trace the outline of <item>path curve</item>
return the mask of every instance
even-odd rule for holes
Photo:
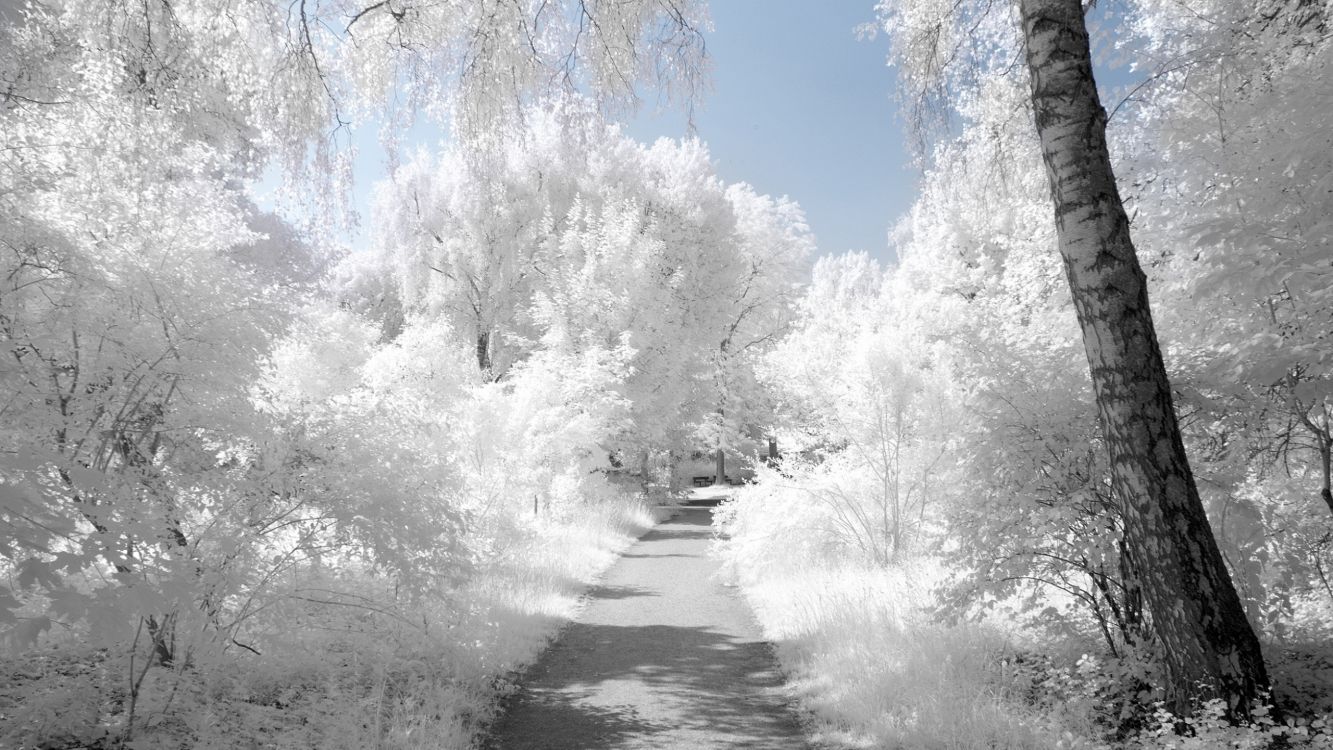
[[[591,593],[585,609],[526,674],[520,692],[512,699],[485,746],[490,750],[638,750],[750,748],[756,750],[806,750],[800,727],[781,693],[782,679],[769,645],[763,642],[748,610],[733,590],[716,581],[717,562],[708,555],[711,526],[711,508],[689,508],[676,518],[654,528],[629,549]]]

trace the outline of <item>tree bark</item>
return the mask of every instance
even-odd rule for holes
[[[1322,435],[1317,437],[1322,474],[1321,497],[1331,512],[1333,512],[1333,441]]]
[[[1125,519],[1125,541],[1139,569],[1141,591],[1161,653],[1170,707],[1178,715],[1189,715],[1198,699],[1223,698],[1233,719],[1248,716],[1269,684],[1259,643],[1244,614],[1207,519],[1188,463],[1173,405],[1170,387],[1150,312],[1145,275],[1140,268],[1130,236],[1128,220],[1114,178],[1105,137],[1106,117],[1096,90],[1081,0],[1020,0],[1020,7],[1034,112],[1054,205],[1058,240],[1084,342],[1112,471],[1112,490]]]
[[[492,366],[490,354],[490,334],[486,331],[481,331],[477,334],[476,345],[476,355],[480,371],[488,374]]]
[[[650,455],[648,450],[642,450],[640,456],[640,471],[641,487],[646,494],[650,486]]]
[[[725,411],[724,407],[720,406],[716,410],[718,421],[718,433],[716,445],[715,460],[715,472],[714,485],[719,486],[727,484],[725,473],[726,464],[723,434],[725,429]],[[724,342],[723,351],[725,352],[726,346]]]
[[[667,453],[667,467],[668,465],[667,478],[668,483],[667,490],[669,495],[674,495],[679,488],[678,477],[678,457],[675,449],[669,449]]]

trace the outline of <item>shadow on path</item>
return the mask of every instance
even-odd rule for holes
[[[592,590],[586,610],[523,677],[521,691],[512,699],[485,746],[490,750],[649,750],[724,748],[779,750],[807,748],[782,692],[782,679],[769,645],[760,639],[747,610],[730,589],[713,580],[718,563],[707,556],[711,511],[697,508],[649,532],[608,573],[606,582]]]
[[[591,589],[587,594],[588,598],[604,600],[633,598],[634,597],[657,596],[657,592],[652,590],[634,586],[614,586],[600,585]]]
[[[711,745],[673,742],[674,737],[725,737],[723,748],[770,748],[790,746],[799,729],[777,693],[782,681],[767,643],[738,640],[700,628],[661,626],[622,627],[578,624],[571,626],[529,674],[529,684],[495,729],[491,749],[561,748],[593,750],[628,747],[707,747]]]

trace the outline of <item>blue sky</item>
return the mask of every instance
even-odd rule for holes
[[[824,255],[858,248],[889,260],[886,236],[890,225],[911,205],[917,174],[909,163],[892,96],[894,72],[886,66],[887,40],[859,41],[855,27],[874,18],[873,0],[840,0],[820,2],[772,2],[757,0],[714,0],[711,10],[715,28],[705,39],[712,59],[712,87],[696,101],[695,133],[707,143],[722,178],[729,182],[747,182],[763,193],[789,196],[801,204]],[[358,153],[354,169],[353,202],[361,217],[361,229],[348,238],[355,249],[368,245],[371,193],[374,182],[386,176],[374,127],[362,127],[355,137]],[[658,107],[653,92],[647,92],[640,113],[624,124],[628,135],[648,143],[662,136],[680,138],[690,134],[682,106]],[[409,147],[438,139],[438,128],[421,122],[405,138]]]
[[[821,2],[762,2],[758,0],[714,0],[711,5],[715,30],[705,38],[713,61],[713,88],[702,97],[695,114],[696,133],[708,144],[721,176],[729,182],[747,181],[762,193],[789,196],[802,204],[823,254],[863,249],[882,259],[892,258],[885,238],[892,223],[911,206],[918,174],[911,167],[893,97],[895,72],[886,66],[887,39],[857,40],[856,27],[875,18],[871,0],[837,0]],[[686,118],[680,110],[656,114],[649,107],[626,126],[629,135],[648,142],[660,136],[679,137],[687,134]]]
[[[695,101],[694,132],[708,144],[720,175],[729,182],[747,182],[763,193],[789,196],[802,204],[822,255],[862,249],[885,262],[895,259],[887,243],[887,231],[911,207],[920,173],[911,164],[908,142],[893,96],[896,72],[887,66],[888,40],[882,35],[866,41],[857,37],[856,28],[874,19],[874,0],[711,0],[714,30],[705,37],[712,63],[712,86]],[[384,156],[373,123],[358,129],[353,137],[357,147],[352,198],[363,225],[347,238],[356,250],[369,245],[370,197],[375,182],[385,177]],[[680,138],[691,134],[683,106],[657,107],[654,92],[645,92],[643,108],[624,125],[628,135],[648,143],[662,136]],[[1099,82],[1121,92],[1143,75],[1130,73],[1123,51],[1117,61],[1107,53],[1116,35],[1094,30]],[[405,135],[406,148],[435,145],[443,130],[423,119]],[[262,205],[278,178],[275,168],[253,188]],[[1092,14],[1095,27],[1106,12],[1099,9]],[[1107,95],[1108,110],[1119,99]]]

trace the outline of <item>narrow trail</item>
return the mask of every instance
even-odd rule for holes
[[[712,508],[692,508],[649,532],[624,554],[590,596],[587,607],[533,667],[485,746],[491,750],[640,750],[748,748],[770,750],[808,749],[797,721],[780,693],[782,682],[775,659],[736,593],[713,579],[719,563],[708,556]]]

